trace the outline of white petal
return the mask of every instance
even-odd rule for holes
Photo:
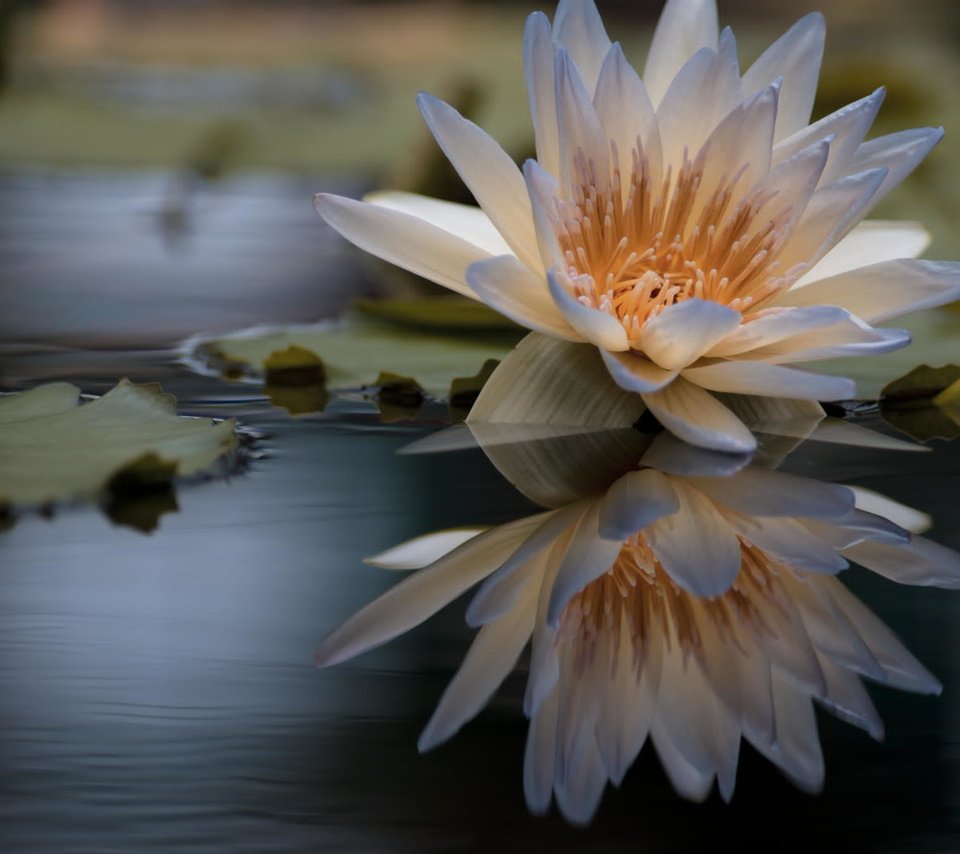
[[[665,370],[644,357],[635,355],[631,352],[612,352],[601,349],[601,355],[611,376],[619,387],[627,391],[643,393],[657,391],[673,381],[679,372]]]
[[[643,325],[637,348],[657,364],[668,370],[676,371],[685,368],[739,327],[741,320],[741,313],[713,301],[692,298],[669,306]]]
[[[717,48],[719,33],[718,16],[715,0],[668,0],[660,16],[647,58],[643,76],[644,82],[654,105],[659,104],[673,79],[682,67],[700,48],[707,47],[713,49]]]
[[[415,538],[368,558],[363,562],[378,568],[400,570],[420,569],[437,560],[469,540],[484,532],[485,528],[463,528],[437,532]]]
[[[814,710],[811,700],[782,676],[774,673],[772,681],[777,739],[772,749],[756,744],[760,752],[781,769],[799,789],[810,793],[816,793],[822,789],[825,773],[823,756],[819,741]]]
[[[806,438],[810,441],[815,441],[887,450],[914,452],[929,452],[931,448],[912,442],[904,441],[837,418],[824,418]]]
[[[765,88],[752,97],[736,106],[717,126],[707,139],[697,158],[704,165],[697,192],[697,205],[692,208],[687,221],[696,222],[712,195],[727,184],[735,175],[739,175],[736,187],[741,194],[749,190],[770,170],[774,125],[776,119],[779,85],[775,84]]]
[[[823,53],[825,36],[825,22],[821,13],[811,13],[800,20],[766,50],[743,76],[743,93],[749,96],[779,79],[783,80],[775,137],[777,141],[785,139],[807,125],[813,108]]]
[[[510,247],[482,209],[472,205],[462,205],[412,193],[397,191],[378,191],[365,195],[362,201],[414,216],[481,248],[492,255],[512,254]]]
[[[960,588],[960,553],[920,536],[914,536],[909,544],[901,545],[873,542],[862,542],[848,549],[844,552],[850,559],[875,572],[898,583],[920,586],[933,586],[951,589]]]
[[[668,735],[668,724],[657,717],[651,731],[652,740],[661,763],[675,791],[683,798],[698,803],[706,799],[713,785],[713,774],[702,770],[694,766],[682,755]]]
[[[850,621],[886,674],[885,683],[895,688],[928,694],[939,694],[942,689],[940,682],[909,652],[886,625],[836,579],[823,577],[824,587],[834,603]]]
[[[543,270],[537,246],[529,197],[523,177],[515,163],[489,135],[475,124],[462,117],[454,108],[427,93],[419,93],[417,100],[422,116],[442,149],[481,207],[521,261],[537,273]]]
[[[819,304],[815,302],[804,308],[784,308],[776,307],[762,310],[750,316],[749,321],[741,324],[715,346],[704,354],[711,358],[725,358],[751,352],[791,337],[834,325],[847,318],[847,312],[831,304]]]
[[[611,315],[598,309],[584,305],[577,301],[559,278],[555,270],[551,269],[547,275],[549,290],[555,304],[571,327],[585,339],[603,349],[615,351],[624,351],[629,349],[626,333],[621,322]]]
[[[910,533],[891,521],[879,515],[855,508],[834,519],[815,520],[811,519],[804,519],[803,524],[825,543],[839,549],[844,549],[866,540],[903,545],[910,541]]]
[[[616,147],[619,169],[621,177],[621,196],[625,201],[630,190],[629,181],[633,168],[633,152],[638,144],[647,162],[652,186],[659,186],[662,163],[662,149],[656,115],[645,87],[634,69],[627,61],[619,44],[613,44],[603,65],[594,99],[597,114],[606,136]]]
[[[619,786],[630,766],[636,758],[646,740],[653,717],[659,681],[657,667],[652,664],[652,656],[659,655],[659,644],[647,644],[642,667],[638,669],[635,663],[636,651],[631,629],[626,621],[621,621],[618,636],[609,643],[612,650],[611,659],[605,668],[610,677],[603,689],[603,697],[596,732],[597,742],[611,781],[615,786]]]
[[[801,523],[791,518],[729,516],[729,524],[747,541],[793,567],[817,573],[835,574],[847,568],[848,562],[830,546],[818,539]]]
[[[573,536],[560,564],[551,590],[546,622],[557,628],[564,609],[572,598],[588,584],[608,571],[618,556],[623,545],[622,541],[602,539],[599,532],[600,508],[595,504],[583,517]]]
[[[901,329],[875,328],[844,309],[840,309],[843,317],[838,322],[822,328],[791,336],[744,354],[744,358],[752,360],[762,360],[774,365],[820,360],[826,358],[879,354],[902,348],[911,342],[910,331]]]
[[[523,54],[527,89],[535,135],[537,159],[542,167],[555,177],[560,175],[560,143],[556,107],[555,70],[555,47],[548,19],[542,12],[534,12],[527,19],[524,33]]]
[[[730,410],[704,390],[680,378],[678,378],[661,390],[643,395],[643,399],[648,408],[665,428],[683,440],[698,446],[725,452],[746,453],[756,449],[756,440],[747,428]]]
[[[560,225],[557,213],[557,198],[560,192],[558,180],[544,170],[536,160],[527,160],[524,165],[523,172],[530,197],[535,229],[543,263],[546,269],[557,266],[562,268],[565,263],[563,254],[557,236],[560,230]]]
[[[787,473],[751,466],[728,478],[693,477],[688,479],[689,483],[718,503],[749,516],[795,516],[828,519],[843,515],[854,508],[854,494],[849,488]]]
[[[783,227],[788,235],[796,229],[808,207],[822,175],[829,153],[829,142],[820,141],[775,165],[751,192],[759,196],[769,197],[769,201],[756,212],[754,228],[764,227],[768,221],[785,216],[786,221]],[[735,208],[727,217],[728,222],[739,214]],[[790,266],[782,266],[785,272]]]
[[[897,259],[912,259],[920,256],[931,243],[931,235],[920,223],[869,220],[859,224],[819,262],[794,285],[795,290],[817,281],[866,266]]]
[[[519,601],[500,619],[483,627],[472,644],[460,668],[445,691],[434,713],[420,737],[417,748],[422,752],[429,750],[451,737],[483,708],[503,681],[513,669],[533,630],[537,585],[529,583]]]
[[[553,34],[555,39],[566,49],[576,64],[588,92],[593,93],[596,88],[603,64],[611,45],[610,41],[593,0],[560,0],[554,20]]]
[[[875,195],[874,203],[879,201],[904,180],[940,141],[944,134],[943,128],[922,128],[897,133],[871,140],[860,146],[852,158],[848,167],[849,171],[859,171],[877,168],[886,168],[889,172]]]
[[[710,352],[710,356],[725,355],[724,351],[730,351],[730,357],[740,364],[747,360],[775,365],[811,361],[827,358],[885,353],[910,344],[911,336],[907,330],[898,329],[874,328],[842,307],[834,305],[820,305],[814,302],[808,306],[765,309],[761,318],[747,326],[758,326],[753,335],[749,329],[741,336],[732,336]]]
[[[689,368],[681,373],[690,382],[713,391],[773,397],[782,397],[828,401],[852,399],[856,394],[855,383],[845,378],[813,373],[798,369],[756,361],[736,360],[701,367]]]
[[[820,656],[820,664],[827,681],[827,693],[819,701],[835,715],[848,722],[863,729],[876,740],[882,740],[884,732],[882,721],[862,683],[856,675],[839,667],[826,656]]]
[[[874,121],[885,96],[885,90],[881,87],[867,97],[846,106],[793,134],[774,147],[773,160],[778,163],[819,140],[831,138],[830,153],[823,177],[825,181],[833,180],[843,172],[850,172],[849,159],[863,141]]]
[[[566,51],[561,49],[556,52],[555,78],[558,126],[560,138],[561,179],[566,198],[573,198],[582,181],[580,171],[575,168],[575,160],[579,157],[585,158],[585,164],[591,164],[599,175],[609,175],[609,141],[602,127],[592,100],[592,94],[587,91],[575,65]]]
[[[929,530],[933,523],[930,515],[890,498],[871,489],[859,486],[848,486],[854,495],[856,507],[861,510],[886,518],[905,530],[918,534]]]
[[[879,681],[885,681],[885,672],[844,612],[834,602],[828,591],[838,582],[831,576],[806,576],[801,580],[793,576],[784,576],[784,582],[788,588],[788,593],[801,615],[807,635],[816,650],[819,663],[824,656],[846,668]]]
[[[668,433],[662,433],[656,437],[640,459],[640,465],[651,467],[667,474],[688,477],[706,477],[727,478],[737,473],[749,464],[751,457],[747,454],[733,454],[717,452],[687,444]]]
[[[569,341],[582,341],[582,337],[567,321],[552,299],[542,278],[533,273],[514,256],[506,255],[493,258],[489,258],[471,265],[466,271],[466,278],[475,293],[483,302],[526,328]]]
[[[684,65],[670,85],[657,109],[664,163],[678,166],[683,162],[685,154],[692,160],[722,119],[732,111],[739,101],[740,82],[737,70],[726,57],[709,48],[702,48]]]
[[[502,611],[500,606],[504,599],[502,588],[507,581],[540,553],[552,546],[557,539],[577,526],[587,508],[586,502],[580,501],[559,510],[540,515],[540,522],[525,539],[482,584],[468,607],[466,617],[469,626],[478,626],[497,618]],[[516,592],[511,585],[508,592]]]
[[[531,720],[526,741],[523,775],[525,799],[529,810],[535,815],[543,815],[549,810],[553,789],[556,746],[557,717],[559,706],[559,690],[554,690],[542,704]]]
[[[492,571],[525,539],[540,520],[535,516],[495,528],[468,541],[429,566],[405,579],[359,611],[325,639],[316,652],[315,659],[317,666],[329,666],[360,654],[393,638],[424,621]]]
[[[466,270],[472,263],[491,257],[489,252],[417,217],[375,205],[328,194],[318,194],[313,198],[316,209],[329,225],[358,247],[396,265],[469,297],[477,298],[466,282]]]
[[[578,746],[575,755],[571,757],[569,771],[560,779],[556,780],[556,791],[557,805],[566,820],[574,826],[585,827],[591,822],[599,806],[607,780],[607,775],[592,731]]]
[[[796,229],[792,235],[780,258],[783,269],[790,269],[797,264],[812,265],[816,263],[854,228],[873,206],[878,189],[888,175],[886,169],[873,169],[834,181],[817,190],[811,198]]]
[[[717,596],[728,590],[739,572],[741,564],[740,544],[733,530],[709,499],[679,479],[672,483],[681,506],[678,512],[655,521],[645,529],[645,537],[662,567],[680,587],[696,596]]]
[[[680,505],[669,478],[654,469],[646,469],[641,471],[629,472],[614,483],[600,502],[599,533],[603,538],[622,542],[663,516],[678,512]]]
[[[534,424],[573,427],[572,433],[586,427],[607,430],[631,427],[646,410],[641,396],[626,393],[613,382],[596,348],[585,344],[575,344],[537,333],[530,333],[501,362],[484,386],[467,419],[467,423]]]
[[[841,306],[869,323],[880,323],[905,314],[946,304],[960,298],[960,264],[956,263],[904,259],[882,262],[817,281],[800,288],[792,289],[780,299],[789,305],[802,306],[828,302]]]

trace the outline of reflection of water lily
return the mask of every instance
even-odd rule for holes
[[[870,510],[857,508],[852,490],[753,467],[729,476],[729,460],[718,471],[703,467],[699,458],[658,454],[662,471],[647,467],[624,475],[603,495],[484,532],[448,532],[415,540],[379,556],[372,562],[401,569],[423,568],[362,610],[323,642],[317,661],[325,666],[350,658],[413,627],[477,583],[482,583],[468,610],[468,621],[482,628],[419,741],[425,750],[447,739],[480,710],[532,641],[525,710],[531,720],[523,775],[527,800],[532,811],[545,812],[554,794],[568,820],[589,822],[608,780],[617,785],[649,736],[677,792],[693,800],[705,799],[715,780],[724,799],[732,795],[741,735],[804,789],[818,789],[824,774],[812,699],[879,738],[883,729],[859,676],[908,690],[937,693],[940,685],[833,575],[853,560],[900,583],[960,586],[960,561],[955,553],[907,532],[875,511],[883,511],[907,523],[917,522],[896,505],[866,492],[858,496]]]
[[[824,20],[816,14],[803,18],[741,75],[733,34],[719,31],[714,0],[669,0],[658,25],[642,80],[609,40],[592,3],[561,0],[552,30],[542,13],[530,16],[523,45],[538,156],[520,171],[493,140],[442,102],[423,94],[418,102],[427,123],[481,207],[477,209],[396,192],[373,195],[367,204],[327,195],[317,196],[317,209],[336,230],[370,252],[492,306],[532,330],[598,346],[611,374],[623,388],[640,393],[664,425],[689,441],[727,450],[750,449],[754,441],[736,417],[704,390],[827,400],[853,397],[853,383],[786,366],[827,357],[887,351],[908,343],[908,334],[870,325],[960,296],[957,266],[913,260],[928,243],[924,229],[912,224],[861,223],[869,210],[910,172],[943,135],[940,129],[913,130],[863,142],[883,99],[882,89],[809,126],[823,46]]]

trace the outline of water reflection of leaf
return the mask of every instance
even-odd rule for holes
[[[488,361],[502,359],[516,343],[518,336],[503,329],[480,331],[418,331],[407,326],[367,321],[350,316],[342,323],[252,329],[213,339],[193,340],[185,344],[184,355],[190,365],[203,373],[215,373],[229,379],[275,377],[280,369],[287,378],[283,384],[295,385],[291,378],[302,377],[305,384],[316,384],[318,375],[323,377],[329,390],[376,387],[380,376],[385,373],[405,377],[418,384],[425,394],[441,397],[450,396],[452,382],[459,377],[475,375]]]
[[[960,587],[960,556],[899,526],[926,527],[927,518],[878,495],[751,465],[745,459],[689,447],[664,434],[608,489],[549,511],[488,530],[447,531],[410,541],[368,561],[415,572],[333,632],[318,650],[318,664],[327,665],[355,656],[408,630],[478,583],[466,616],[479,633],[420,738],[422,751],[449,739],[482,708],[530,643],[531,649],[524,710],[530,720],[523,782],[529,808],[546,813],[554,797],[567,820],[580,825],[590,822],[608,782],[618,785],[647,740],[652,741],[676,792],[690,800],[705,800],[715,784],[724,800],[733,796],[741,738],[751,743],[801,789],[817,792],[823,783],[824,763],[816,728],[814,701],[879,739],[884,727],[861,681],[862,676],[904,690],[938,694],[940,684],[863,604],[832,576],[854,562],[898,583]],[[518,454],[514,472],[558,465],[565,457],[535,449]],[[516,449],[523,442],[509,442],[509,425],[493,425],[493,439],[484,449]],[[556,440],[579,438],[557,426]],[[533,444],[552,440],[544,433]]]
[[[879,407],[884,419],[899,430],[921,441],[934,438],[955,439],[960,437],[960,366],[952,365],[936,368],[923,365],[884,387]]]
[[[171,509],[169,500],[161,495],[175,477],[195,474],[206,469],[237,446],[233,421],[219,422],[177,416],[175,400],[155,386],[135,385],[124,380],[101,398],[79,406],[79,389],[66,383],[53,383],[22,393],[0,398],[0,504],[14,510],[49,506],[56,502],[82,500],[106,500],[109,514],[145,531],[152,527],[161,513]],[[152,510],[124,508],[130,497],[152,494]]]

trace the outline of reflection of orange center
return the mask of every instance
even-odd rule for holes
[[[745,637],[773,636],[775,630],[769,625],[771,613],[782,610],[779,604],[786,594],[783,584],[796,578],[792,571],[755,547],[741,541],[741,569],[732,587],[722,595],[712,598],[696,597],[678,587],[661,567],[641,533],[625,542],[611,569],[579,592],[566,607],[561,622],[564,637],[575,640],[574,647],[584,663],[592,659],[595,646],[600,641],[617,641],[623,628],[632,640],[638,666],[645,645],[654,634],[668,644],[678,643],[683,651],[697,654],[705,644],[719,642],[743,649]]]
[[[740,311],[756,306],[792,283],[796,275],[774,274],[791,215],[790,207],[770,213],[766,209],[777,193],[738,190],[745,168],[704,185],[704,163],[685,160],[674,181],[668,168],[662,182],[654,183],[646,157],[635,147],[632,174],[624,189],[619,169],[614,167],[612,179],[602,180],[581,150],[574,159],[575,186],[572,199],[557,202],[560,224],[558,240],[566,262],[565,272],[575,295],[583,304],[608,312],[621,321],[633,346],[644,323],[668,306],[692,297],[715,301]],[[612,162],[618,162],[614,144]]]

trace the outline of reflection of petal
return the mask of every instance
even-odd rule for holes
[[[734,453],[752,452],[756,447],[756,440],[743,423],[725,406],[705,391],[679,378],[662,390],[642,396],[649,409],[665,427],[680,438],[693,444],[715,450]]]
[[[740,546],[734,532],[712,503],[703,494],[678,480],[674,487],[680,502],[680,512],[658,519],[645,532],[654,554],[663,568],[680,587],[698,596],[716,596],[728,590],[740,570],[741,560]]]
[[[742,465],[744,460],[697,450],[687,465],[676,439],[663,435],[640,464],[606,491],[557,510],[474,536],[369,606],[326,641],[319,660],[334,662],[376,644],[428,615],[476,581],[483,582],[468,611],[469,623],[483,627],[420,740],[424,750],[451,736],[485,704],[530,641],[532,645],[524,708],[531,721],[524,766],[524,788],[531,811],[544,812],[553,797],[569,822],[588,823],[608,781],[618,783],[646,740],[651,740],[675,789],[685,797],[702,800],[716,784],[722,798],[732,797],[741,738],[750,742],[801,788],[815,792],[823,783],[824,763],[816,731],[812,700],[878,738],[883,726],[860,680],[861,675],[907,690],[936,693],[940,685],[879,621],[832,576],[850,559],[902,583],[960,586],[960,556],[905,531],[876,511],[888,509],[901,520],[911,516],[901,506],[861,492],[859,509],[849,488]],[[443,539],[422,540],[405,553],[435,556]],[[665,471],[649,467],[659,456],[669,464]]]
[[[365,562],[370,565],[385,569],[406,570],[419,569],[427,566],[484,531],[484,528],[463,528],[425,535],[406,542],[366,559]]]

